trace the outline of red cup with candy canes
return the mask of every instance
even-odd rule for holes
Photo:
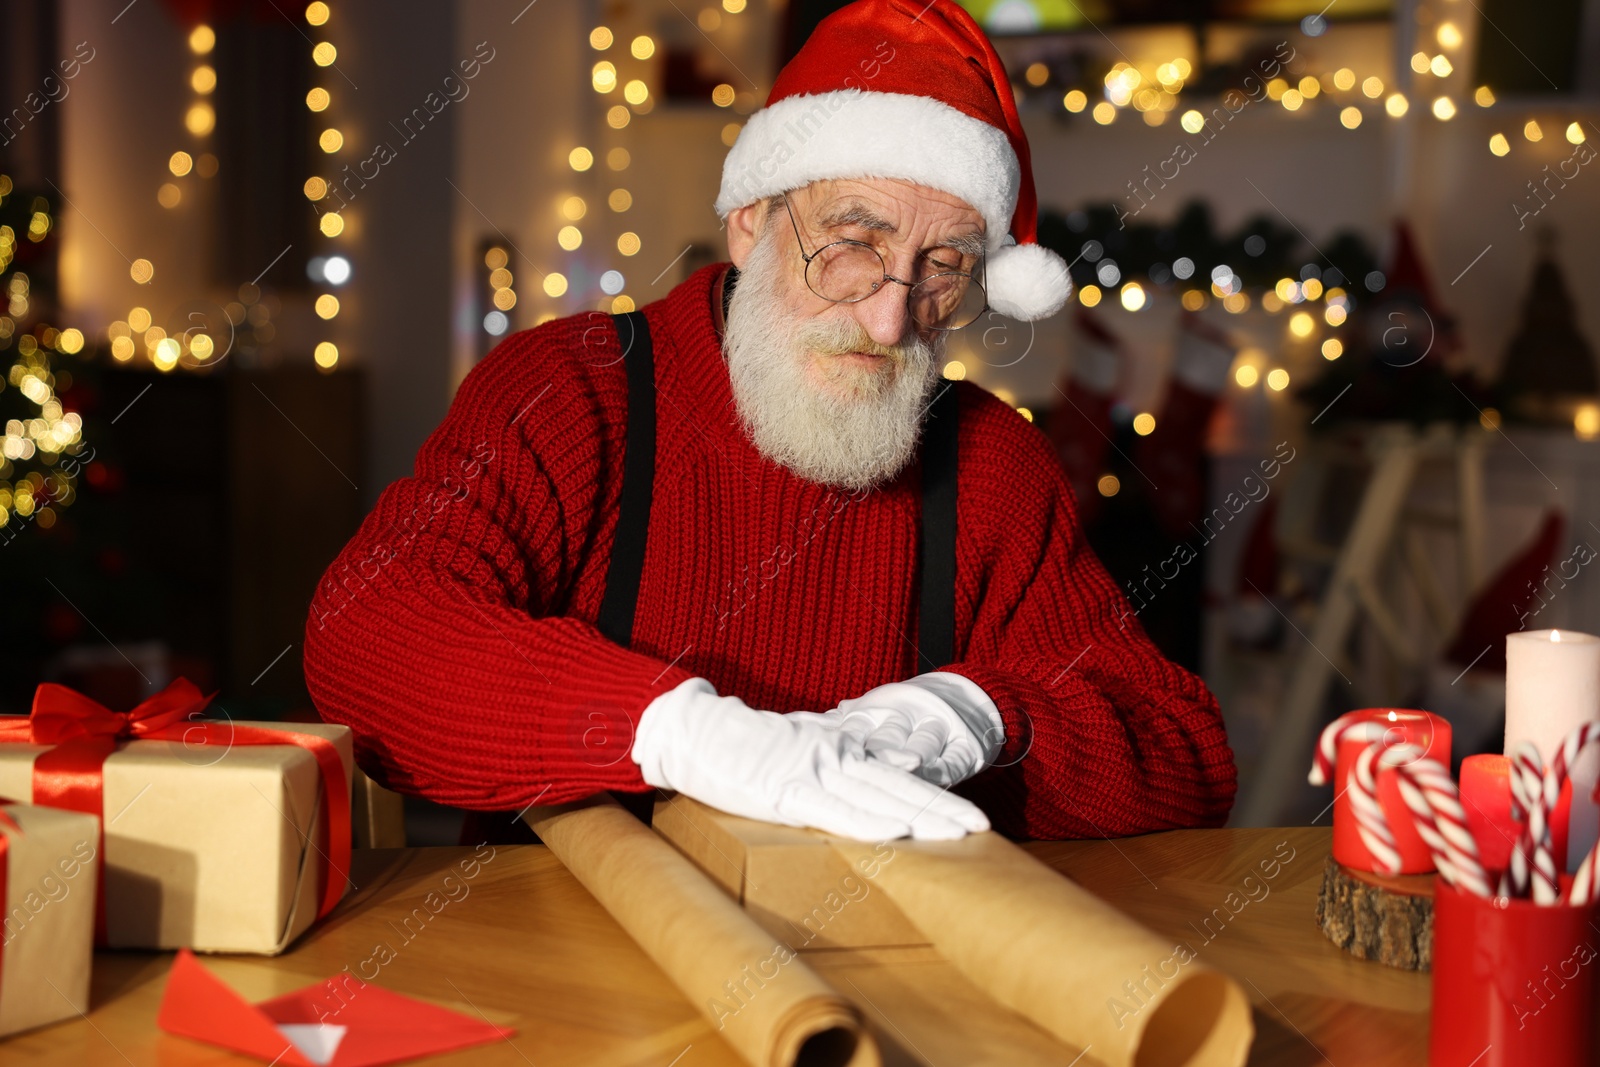
[[[1540,904],[1528,899],[1484,898],[1449,885],[1441,878],[1435,883],[1429,1064],[1481,1067],[1547,1067],[1594,1064],[1597,1050],[1594,1010],[1600,955],[1600,907],[1593,902]]]
[[[1311,775],[1312,784],[1334,783],[1332,854],[1337,862],[1349,869],[1389,874],[1424,874],[1435,870],[1430,848],[1419,833],[1400,792],[1395,774],[1379,771],[1370,794],[1351,779],[1358,757],[1375,741],[1386,747],[1402,744],[1417,745],[1426,757],[1449,767],[1453,734],[1447,719],[1416,709],[1370,708],[1348,712],[1326,728],[1321,736]],[[1392,833],[1392,854],[1374,855],[1370,831],[1364,835],[1362,825],[1373,826],[1375,813],[1369,809],[1375,804]]]

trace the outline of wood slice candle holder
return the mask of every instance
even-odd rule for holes
[[[1424,971],[1431,969],[1434,913],[1433,874],[1389,876],[1345,867],[1329,856],[1326,861],[1317,900],[1316,917],[1320,929],[1329,940],[1357,958],[1372,959],[1396,968]]]

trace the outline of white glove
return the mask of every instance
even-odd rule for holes
[[[868,756],[916,774],[934,784],[949,786],[966,779],[993,764],[1006,741],[1003,723],[996,705],[976,683],[954,672],[935,671],[876,687],[861,696],[843,701],[823,718],[838,718],[840,730],[862,743]]]
[[[806,826],[861,840],[884,840],[910,835],[922,839],[951,839],[989,828],[988,820],[976,805],[888,764],[867,759],[859,742],[815,714],[788,715],[750,708],[736,696],[719,696],[704,678],[692,678],[654,699],[642,714],[630,754],[648,785],[677,791],[731,814],[793,826]]]

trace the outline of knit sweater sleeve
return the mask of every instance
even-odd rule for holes
[[[978,580],[961,582],[973,626],[961,661],[946,668],[972,679],[997,703],[1007,738],[996,765],[959,788],[984,807],[999,830],[1016,837],[1065,838],[1121,836],[1172,828],[1221,825],[1227,818],[1236,791],[1236,771],[1216,700],[1199,678],[1166,659],[1146,636],[1130,605],[1084,539],[1069,481],[1044,436],[999,402],[973,388],[963,405],[978,409],[962,431],[961,521],[974,524],[961,539],[967,550],[957,564]]]
[[[614,530],[627,400],[618,355],[584,360],[584,353],[616,348],[614,331],[573,318],[511,336],[467,376],[441,425],[420,449],[412,475],[388,486],[354,537],[328,569],[311,602],[304,658],[308,687],[323,718],[353,727],[359,765],[389,788],[472,810],[507,810],[574,799],[605,789],[642,790],[646,787],[628,754],[639,715],[652,698],[690,677],[689,673],[610,642],[594,627]]]

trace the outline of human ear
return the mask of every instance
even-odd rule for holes
[[[759,201],[731,211],[726,218],[726,223],[729,257],[736,267],[742,268],[751,250],[755,247],[765,221],[766,209],[765,201]]]

